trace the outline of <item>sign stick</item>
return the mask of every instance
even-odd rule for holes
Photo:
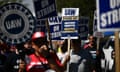
[[[70,39],[71,41],[70,36],[68,36],[68,44],[67,48],[68,46],[67,50],[69,55],[70,55]],[[69,72],[69,65],[70,63],[68,61],[67,66],[67,72]]]
[[[70,37],[68,37],[68,46],[67,47],[69,48],[67,48],[69,55],[70,53]]]
[[[51,37],[50,32],[50,28],[48,22],[48,20],[46,20],[46,25],[48,33],[49,41],[51,50],[52,49],[53,49]]]
[[[120,71],[120,50],[119,46],[120,48],[119,41],[119,32],[117,30],[115,33],[115,69],[116,67],[115,71],[118,72]]]
[[[97,40],[97,52],[99,49],[100,37],[98,37]]]

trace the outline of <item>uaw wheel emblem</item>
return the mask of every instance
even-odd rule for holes
[[[18,3],[8,3],[10,4],[6,4],[0,8],[0,38],[7,43],[12,44],[18,44],[26,41],[30,39],[32,34],[34,31],[35,25],[35,21],[33,16],[29,9],[25,7],[25,6]]]

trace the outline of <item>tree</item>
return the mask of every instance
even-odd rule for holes
[[[0,0],[0,6],[1,6],[7,3],[18,2],[22,2],[22,0]]]

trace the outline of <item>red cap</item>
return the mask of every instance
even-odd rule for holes
[[[45,33],[43,32],[35,32],[32,36],[32,40],[43,37],[45,37]]]

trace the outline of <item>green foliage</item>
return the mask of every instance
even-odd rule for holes
[[[0,6],[1,6],[7,3],[18,2],[22,2],[22,0],[0,0]]]
[[[58,11],[61,11],[62,7],[63,8],[76,7],[80,9],[80,13],[83,15],[90,14],[88,12],[95,9],[95,0],[89,0],[91,1],[87,0],[56,0],[57,6]]]

